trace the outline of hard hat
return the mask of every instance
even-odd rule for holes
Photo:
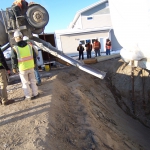
[[[24,36],[23,39],[25,41],[29,40],[30,39],[26,36]]]
[[[14,33],[14,38],[19,37],[23,37],[23,34],[18,30],[17,29]]]
[[[83,43],[79,42],[79,46],[80,45]]]

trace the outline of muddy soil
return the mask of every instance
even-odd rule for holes
[[[125,87],[123,94],[121,93],[123,86],[126,82],[121,83],[119,88],[119,83],[116,81],[121,82],[122,75],[118,70],[118,68],[122,67],[123,63],[116,59],[98,63],[92,66],[107,72],[107,76],[103,81],[95,77],[77,69],[77,68],[71,66],[64,69],[56,70],[51,70],[50,76],[42,79],[43,84],[39,88],[40,97],[31,101],[23,101],[23,94],[20,83],[13,84],[8,86],[9,95],[9,99],[14,99],[16,103],[6,106],[1,106],[0,117],[0,149],[3,150],[78,150],[149,150],[150,144],[150,139],[149,116],[144,113],[139,117],[136,115],[138,111],[137,103],[135,114],[132,112],[131,101],[125,93]],[[148,108],[143,109],[139,107],[141,112],[146,111],[148,115]],[[149,101],[147,97],[145,99],[147,106]],[[123,77],[126,77],[125,73]]]

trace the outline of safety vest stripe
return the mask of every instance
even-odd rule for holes
[[[22,62],[30,60],[33,60],[33,57],[31,56],[27,56],[29,57],[25,57],[17,60],[19,61],[17,62]]]
[[[32,46],[28,45],[27,45],[24,47],[15,46],[14,48],[17,54],[18,64],[19,71],[27,70],[33,68],[34,68],[34,62],[33,55]]]
[[[106,44],[106,49],[110,49],[112,47],[107,45]]]

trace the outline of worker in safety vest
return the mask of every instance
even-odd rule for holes
[[[106,46],[105,44],[106,50],[106,55],[110,55],[111,43],[112,42],[108,39],[106,39]]]
[[[95,57],[100,56],[101,43],[97,40],[99,39],[97,37],[93,43],[93,48],[95,52]]]
[[[9,74],[10,74],[10,70],[6,62],[5,58],[1,49],[0,47],[0,103],[3,105],[7,105],[11,103],[12,102],[13,102],[12,100],[8,100],[7,87],[7,73]],[[7,72],[6,71],[7,69]]]
[[[23,36],[21,32],[17,30],[14,33],[14,37],[17,44],[13,47],[11,57],[13,72],[16,73],[17,73],[17,69],[18,67],[19,71],[20,78],[22,82],[22,87],[24,91],[25,97],[25,99],[29,100],[38,97],[38,88],[36,84],[36,81],[34,73],[34,69],[35,65],[34,63],[36,58],[36,54],[35,54],[31,44],[27,44],[27,42],[25,41],[23,41]],[[29,85],[30,82],[30,87]],[[31,91],[30,89],[31,86]]]
[[[38,70],[38,66],[37,61],[39,60],[36,59],[34,70],[35,76],[37,83],[36,82],[37,86],[43,85],[42,84],[40,74]],[[32,43],[32,39],[31,41],[27,36],[24,36],[23,39],[25,41],[29,44],[32,44],[32,46],[36,55],[36,58],[38,58],[38,50],[39,48]]]

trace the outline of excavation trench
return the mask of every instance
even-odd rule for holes
[[[51,70],[49,77],[42,78],[42,85],[39,87],[40,97],[32,101],[26,101],[22,100],[23,94],[20,83],[9,85],[9,98],[16,99],[15,103],[6,107],[1,106],[0,119],[0,135],[4,138],[0,138],[0,149],[26,149],[39,150],[43,149],[48,150],[122,150],[149,150],[150,145],[149,112],[149,107],[150,103],[149,98],[149,79],[147,71],[143,71],[142,75],[140,68],[136,68],[134,73],[135,75],[135,113],[132,112],[132,100],[131,67],[126,65],[119,59],[113,59],[90,65],[95,68],[106,71],[107,75],[104,80],[98,78],[84,72],[75,67],[72,66],[57,70]],[[144,98],[146,107],[143,107],[143,91],[144,93]],[[144,80],[140,77],[144,76]]]

